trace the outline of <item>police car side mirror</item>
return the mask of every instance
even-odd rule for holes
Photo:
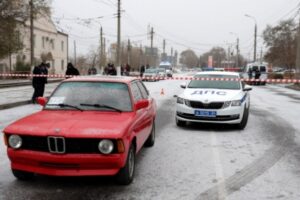
[[[184,89],[188,86],[187,85],[186,83],[182,83],[181,85],[180,83],[180,87]]]
[[[252,87],[247,85],[243,88],[243,91],[251,91],[252,89]]]

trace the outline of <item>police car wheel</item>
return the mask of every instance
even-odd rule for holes
[[[249,108],[245,108],[247,107],[245,106],[244,112],[242,120],[238,125],[238,129],[243,130],[246,126],[248,121],[249,113]]]
[[[178,119],[176,117],[176,125],[179,127],[185,127],[186,126],[186,122]]]

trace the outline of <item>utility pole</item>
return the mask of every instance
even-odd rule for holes
[[[131,53],[131,46],[130,39],[128,39],[127,53],[128,59],[127,57],[127,62],[130,66],[131,59],[130,61]]]
[[[140,52],[139,56],[140,60],[140,66],[144,64],[143,61],[143,57],[142,44],[140,46]]]
[[[250,15],[246,14],[245,13],[245,17],[251,18],[254,22],[255,23],[254,32],[254,49],[253,62],[256,62],[257,45],[257,23],[256,18]]]
[[[256,58],[257,48],[257,23],[255,23],[255,27],[254,40],[254,62],[256,62]]]
[[[103,65],[103,30],[101,25],[100,32],[100,63],[99,61],[100,67],[99,65],[100,69]]]
[[[173,46],[171,49],[171,64],[173,67]]]
[[[228,50],[227,61],[228,59],[227,67],[229,68],[230,67],[231,53],[230,45],[228,46]]]
[[[237,38],[237,44],[236,48],[237,52],[237,66],[236,66],[238,69],[239,65],[239,38]]]
[[[297,45],[298,43],[297,47],[297,51],[296,62],[296,71],[298,75],[297,79],[298,78],[300,78],[300,74],[299,76],[300,72],[300,20],[299,18],[298,32]]]
[[[31,67],[33,67],[35,63],[34,62],[34,9],[33,0],[30,0],[29,4],[30,6],[30,54],[31,52],[30,57],[30,61]]]
[[[153,61],[154,59],[153,60],[154,56],[153,45],[154,34],[154,30],[152,26],[151,30],[150,35],[151,33],[151,57],[150,61],[151,65],[155,62]]]
[[[116,63],[118,67],[121,65],[120,58],[121,41],[121,0],[118,0],[118,4],[117,19],[118,23],[117,24],[117,54]]]
[[[106,38],[103,38],[103,61],[104,61],[103,63],[105,66],[106,62]]]
[[[165,38],[163,41],[163,54],[165,54],[166,42]]]
[[[260,62],[262,65],[263,61],[263,48],[261,46],[260,58]]]
[[[76,64],[77,61],[76,58],[77,60],[76,55],[76,50],[77,52],[76,46],[76,42],[74,39],[74,66],[76,67],[77,62]]]

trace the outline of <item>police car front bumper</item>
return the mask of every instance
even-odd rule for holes
[[[218,109],[214,110],[215,109],[210,109],[208,110],[217,113],[217,115],[213,117],[203,116],[197,116],[195,115],[195,111],[203,110],[204,109],[198,109],[189,107],[184,104],[178,104],[177,102],[177,107],[176,118],[181,121],[191,122],[210,123],[231,124],[236,124],[241,123],[244,112],[244,108],[245,104],[244,103],[240,106],[230,106],[226,108],[222,109]]]

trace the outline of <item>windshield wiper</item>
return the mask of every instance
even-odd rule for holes
[[[79,104],[82,106],[92,107],[101,108],[105,108],[109,109],[122,113],[123,111],[117,108],[111,106],[100,104]]]
[[[63,108],[66,107],[73,108],[78,110],[83,111],[83,110],[76,106],[71,105],[67,104],[46,104],[49,106],[58,106]]]

